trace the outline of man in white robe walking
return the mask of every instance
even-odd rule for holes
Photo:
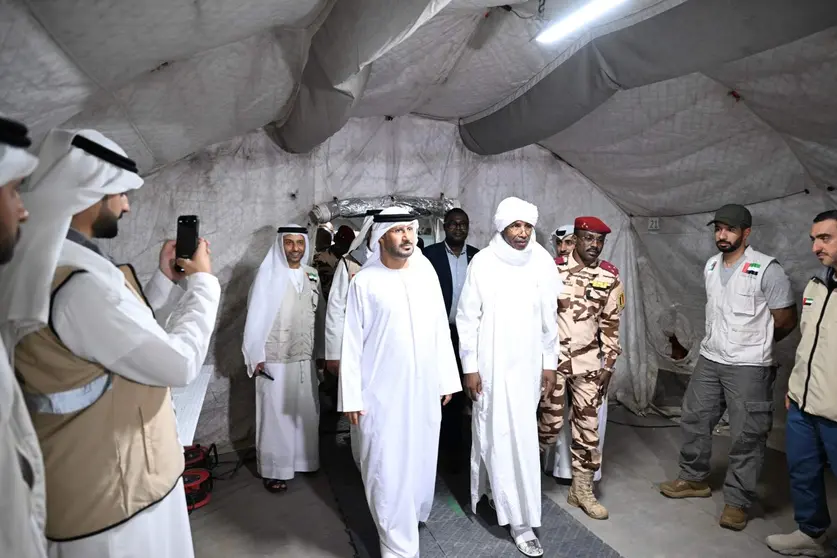
[[[452,393],[462,390],[450,340],[443,297],[433,266],[415,247],[418,222],[402,208],[394,207],[375,215],[370,241],[372,252],[364,266],[350,283],[343,336],[339,382],[339,410],[347,414],[351,423],[358,426],[361,473],[369,506],[379,534],[382,558],[419,558],[419,523],[426,521],[431,510],[434,494],[442,404],[447,404]]]
[[[350,246],[348,253],[343,256],[338,263],[333,278],[330,297],[327,302],[324,324],[324,355],[326,372],[337,376],[339,372],[347,300],[350,281],[360,270],[371,254],[370,243],[370,236],[374,215],[380,213],[382,209],[372,209],[367,211],[361,229]],[[358,441],[357,425],[350,425],[350,443],[355,464],[360,468],[360,456]]]
[[[533,529],[541,526],[541,480],[537,412],[542,394],[550,394],[555,384],[558,358],[557,300],[562,288],[561,280],[551,256],[535,239],[534,229],[539,215],[536,206],[511,196],[499,204],[494,219],[495,233],[488,246],[472,258],[459,302],[456,319],[460,337],[460,352],[466,392],[473,401],[472,420],[471,497],[473,512],[483,495],[487,495],[497,514],[499,525],[508,525],[518,549],[527,556],[543,556],[543,549]]]
[[[318,433],[319,421],[318,390],[314,360],[316,315],[322,301],[318,273],[314,268],[301,263],[308,260],[310,247],[306,228],[292,224],[278,229],[276,239],[260,267],[250,291],[242,348],[248,373],[256,382],[256,440],[258,469],[267,491],[274,492],[284,491],[296,472],[313,472],[319,469]]]
[[[30,418],[23,395],[19,387],[4,343],[0,342],[0,493],[3,503],[0,512],[0,546],[4,555],[22,558],[44,558],[46,554],[46,540],[44,534],[46,512],[44,466],[38,439]],[[12,259],[20,232],[20,224],[27,220],[28,214],[21,201],[18,188],[22,180],[36,168],[39,159],[25,151],[31,144],[27,129],[23,124],[0,117],[0,265],[5,265]]]
[[[220,298],[220,284],[212,273],[207,242],[201,239],[193,258],[176,260],[183,273],[175,270],[175,241],[166,241],[160,255],[160,266],[143,291],[130,265],[115,266],[91,239],[116,237],[120,217],[130,209],[126,193],[143,185],[136,166],[118,145],[94,130],[52,130],[40,149],[40,163],[22,197],[32,214],[13,261],[0,272],[0,311],[7,336],[18,341],[13,357],[43,453],[46,473],[48,551],[50,558],[192,558],[194,553],[182,479],[184,460],[169,388],[188,385],[197,375],[206,356]]]

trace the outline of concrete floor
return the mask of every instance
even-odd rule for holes
[[[598,488],[600,499],[610,510],[610,520],[592,521],[578,510],[566,504],[567,487],[547,477],[542,480],[545,493],[626,558],[678,558],[688,556],[719,558],[742,556],[749,558],[776,557],[763,543],[765,535],[794,530],[784,454],[769,449],[762,482],[762,503],[750,512],[754,517],[744,532],[736,533],[721,528],[716,524],[724,502],[719,490],[711,499],[670,500],[659,494],[657,484],[676,475],[680,435],[678,428],[639,428],[612,423],[608,425],[604,455],[603,479]],[[287,494],[269,494],[249,468],[242,468],[232,480],[216,482],[211,504],[191,515],[197,558],[325,558],[354,556],[354,550],[336,507],[326,478],[321,474],[300,476],[290,483]],[[715,436],[713,487],[722,486],[729,438]],[[834,494],[833,478],[828,477],[829,491]]]

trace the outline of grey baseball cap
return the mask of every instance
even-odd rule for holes
[[[728,204],[717,210],[713,219],[706,225],[712,225],[718,223],[737,228],[744,229],[751,228],[752,224],[752,218],[751,214],[747,208],[741,205],[735,204]]]

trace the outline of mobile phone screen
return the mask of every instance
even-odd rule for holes
[[[176,258],[191,258],[197,249],[199,236],[199,218],[195,215],[183,215],[178,218],[177,225]],[[175,265],[175,269],[180,272],[184,271],[179,266]]]

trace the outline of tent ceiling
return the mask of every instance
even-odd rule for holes
[[[816,187],[826,188],[837,184],[837,27],[787,45],[687,76],[617,93],[606,103],[569,128],[545,140],[542,145],[559,154],[607,192],[621,207],[636,215],[688,214],[711,211],[721,203],[755,203],[776,199]],[[729,94],[735,90],[740,100]]]
[[[291,152],[308,152],[333,135],[353,116],[396,116],[412,113],[443,119],[463,118],[471,129],[503,112],[540,87],[596,39],[664,17],[682,26],[677,16],[713,0],[629,0],[595,25],[551,46],[535,42],[537,0],[507,2],[515,12],[494,8],[501,0],[152,0],[144,3],[125,0],[1,0],[0,13],[0,111],[29,123],[37,139],[53,126],[95,127],[122,143],[144,173],[182,158],[207,146],[264,126],[270,137]],[[820,27],[828,26],[837,9],[822,11],[822,0],[787,3],[783,35],[765,43],[755,28],[733,37],[710,35],[711,50],[730,59],[700,67],[698,74],[685,63],[668,67],[669,76],[652,76],[652,83],[620,78],[636,88],[620,91],[608,88],[603,104],[579,111],[578,99],[551,92],[549,111],[528,115],[537,119],[576,112],[568,128],[554,128],[534,140],[555,151],[598,184],[625,209],[636,214],[702,211],[715,204],[719,193],[744,201],[771,199],[813,185],[837,184],[837,100],[835,78],[837,39],[834,30],[815,33],[809,29],[815,7]],[[508,119],[490,131],[506,139],[525,137],[531,121]],[[558,17],[583,4],[583,0],[546,0],[548,16]],[[674,49],[675,38],[662,36],[655,48],[663,53]],[[761,21],[763,11],[752,7],[742,15]],[[740,103],[726,94],[732,87],[741,93]]]

